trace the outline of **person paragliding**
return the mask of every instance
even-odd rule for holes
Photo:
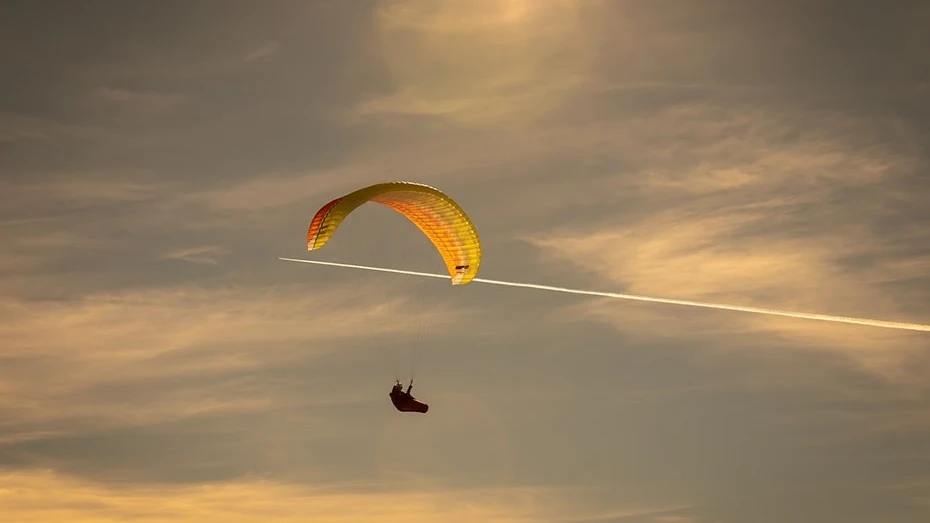
[[[413,382],[412,379],[405,392],[400,381],[396,381],[389,395],[393,404],[398,411],[403,412],[409,412],[426,413],[430,409],[428,405],[417,400],[412,396],[410,392],[412,388]]]
[[[333,199],[318,209],[311,220],[307,232],[307,251],[320,250],[332,238],[339,227],[357,208],[370,202],[382,205],[404,216],[426,236],[438,252],[448,272],[452,286],[467,286],[477,275],[482,261],[482,247],[478,233],[471,219],[458,203],[438,189],[421,183],[398,181],[392,181],[367,186]],[[428,412],[428,405],[417,400],[410,394],[412,381],[405,392],[400,381],[396,382],[390,393],[391,400],[397,411],[424,413]]]

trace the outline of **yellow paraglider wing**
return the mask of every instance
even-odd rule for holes
[[[307,242],[308,250],[318,250],[328,241],[345,218],[360,205],[370,201],[386,206],[403,215],[417,226],[428,238],[436,248],[447,266],[453,285],[468,284],[477,274],[481,260],[481,246],[477,232],[469,217],[455,201],[437,189],[426,185],[409,182],[386,182],[363,188],[333,200],[322,207],[314,216],[309,226]]]

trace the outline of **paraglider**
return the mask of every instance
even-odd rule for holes
[[[482,251],[478,234],[471,220],[462,208],[446,194],[431,186],[413,182],[393,181],[368,186],[336,198],[321,207],[315,214],[310,223],[307,236],[307,251],[317,250],[323,247],[350,213],[367,202],[374,202],[390,208],[404,216],[418,228],[430,241],[441,256],[454,286],[469,284],[476,276],[481,263]],[[413,383],[412,379],[405,392],[400,381],[396,382],[389,395],[394,406],[400,412],[427,413],[429,405],[415,399],[410,393]]]
[[[463,285],[468,283],[477,275],[482,255],[480,241],[476,230],[470,219],[461,207],[447,195],[433,187],[418,183],[397,181],[372,185],[337,198],[324,205],[314,216],[308,229],[307,244],[308,252],[322,248],[349,214],[364,203],[375,202],[390,208],[406,217],[424,233],[440,254],[450,275],[453,285]]]
[[[410,393],[413,383],[412,379],[406,391],[403,391],[400,381],[396,381],[389,395],[393,404],[398,411],[403,412],[427,413],[429,406],[415,399]]]

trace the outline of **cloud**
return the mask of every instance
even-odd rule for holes
[[[100,87],[91,91],[90,96],[91,100],[99,102],[132,106],[136,108],[141,108],[157,110],[163,110],[177,105],[187,100],[187,96],[176,93],[164,93],[149,91],[140,91],[111,87]]]
[[[355,153],[348,160],[337,167],[301,172],[269,172],[181,195],[179,201],[204,206],[217,213],[264,212],[312,201],[320,205],[340,195],[371,184],[392,180],[413,181],[435,185],[443,189],[451,185],[473,187],[481,192],[480,200],[492,197],[494,192],[488,189],[486,183],[491,180],[519,176],[519,171],[509,172],[502,168],[512,162],[538,155],[544,147],[529,138],[503,146],[497,139],[486,137],[441,137],[427,138],[400,146],[396,143],[374,144]]]
[[[640,224],[625,232],[549,237],[532,241],[549,256],[566,259],[605,281],[598,287],[641,295],[886,319],[921,320],[863,277],[863,273],[838,268],[837,257],[858,252],[861,247],[820,240],[764,237],[734,240],[736,227],[746,225],[747,216],[722,219],[689,217],[687,221],[659,219]],[[683,340],[697,338],[745,351],[744,342],[734,335],[752,336],[761,331],[770,336],[764,344],[758,337],[752,346],[780,345],[783,350],[829,351],[849,357],[865,369],[904,381],[919,382],[913,358],[921,354],[922,333],[903,333],[798,320],[716,311],[699,311],[663,305],[620,304],[615,300],[596,300],[559,312],[559,318],[587,317],[607,322],[626,332],[647,338],[658,336]],[[777,341],[790,341],[789,346]]]
[[[112,175],[102,176],[89,173],[76,173],[62,174],[37,182],[0,183],[6,214],[15,217],[29,216],[35,218],[39,207],[53,211],[70,210],[82,207],[105,205],[113,203],[136,203],[152,199],[170,186],[166,184],[155,184],[144,181],[145,174],[128,172],[121,175]]]
[[[54,140],[64,138],[69,139],[94,140],[110,138],[114,135],[101,126],[85,123],[68,123],[49,118],[18,114],[7,114],[0,116],[0,143],[16,143],[22,145],[22,142]]]
[[[589,523],[613,521],[622,521],[645,516],[649,516],[658,513],[663,513],[677,511],[691,507],[686,505],[680,506],[660,508],[650,508],[640,509],[632,508],[617,510],[611,510],[571,519],[571,523]],[[652,520],[661,523],[699,523],[698,520],[686,517],[676,516],[655,516]]]
[[[379,115],[436,116],[451,120],[460,125],[516,125],[541,114],[553,99],[564,95],[579,81],[580,75],[590,61],[595,48],[588,33],[582,26],[578,7],[571,2],[551,2],[544,4],[519,0],[494,1],[484,0],[465,4],[445,1],[426,5],[416,2],[381,2],[377,12],[380,49],[395,86],[394,93],[361,103],[353,112],[356,117]]]
[[[183,249],[166,253],[161,257],[164,259],[181,260],[197,264],[218,265],[217,257],[226,254],[226,249],[218,246],[202,246]]]
[[[370,176],[373,170],[350,166],[329,171],[290,175],[270,173],[214,189],[210,189],[181,196],[183,200],[207,205],[212,211],[229,212],[257,212],[305,202],[313,196],[334,194],[335,188],[346,187],[355,180]]]
[[[673,515],[671,516],[657,516],[652,520],[656,523],[699,523],[702,521],[700,519],[690,516],[681,516]]]
[[[424,322],[454,332],[458,325],[441,301],[414,316],[403,313],[405,298],[397,297],[384,301],[370,300],[384,293],[368,285],[334,288],[295,286],[209,288],[197,286],[180,286],[92,295],[72,301],[0,301],[0,336],[11,341],[0,348],[0,357],[8,361],[0,373],[3,392],[0,405],[7,423],[27,427],[70,419],[95,419],[101,422],[145,423],[225,409],[257,408],[267,406],[268,395],[252,396],[251,387],[216,388],[223,380],[242,372],[251,372],[325,354],[340,343],[396,335],[417,329]],[[121,395],[109,395],[106,390],[131,384],[185,379],[196,376],[217,380],[212,388],[189,383],[176,393],[165,390],[136,404]],[[457,309],[457,319],[468,312]],[[46,384],[36,389],[36,379]]]
[[[248,53],[243,58],[243,62],[249,62],[267,59],[275,55],[280,48],[280,44],[277,42],[268,42]]]
[[[908,503],[913,506],[930,508],[930,476],[918,476],[910,479],[895,482],[884,486],[884,488],[905,493]]]
[[[581,205],[606,205],[629,194],[654,198],[660,203],[677,203],[671,199],[705,195],[723,196],[738,189],[757,190],[761,186],[776,185],[768,171],[779,171],[801,179],[802,157],[817,169],[807,176],[861,176],[853,181],[864,186],[876,181],[880,172],[907,167],[907,158],[897,158],[887,151],[863,152],[853,157],[812,122],[795,115],[774,116],[771,111],[726,108],[703,102],[674,104],[646,114],[622,115],[625,125],[619,126],[612,121],[564,122],[520,132],[499,130],[492,134],[477,134],[447,129],[445,133],[417,134],[415,140],[401,132],[360,148],[339,166],[303,172],[270,172],[187,193],[182,200],[207,206],[214,211],[265,211],[339,194],[368,184],[392,179],[415,180],[478,194],[471,209],[480,206],[493,207],[501,223],[513,218],[553,220],[563,208],[582,210]],[[781,136],[794,126],[813,126],[813,131],[792,141],[791,152],[777,154]],[[813,202],[819,195],[812,192],[803,197],[793,193],[784,197]],[[556,171],[570,158],[587,158],[581,166],[569,165]],[[567,177],[565,168],[573,172],[581,168],[583,174]],[[852,127],[854,123],[840,121],[837,128]],[[575,213],[580,217],[591,215],[591,210]],[[580,90],[577,96],[582,99],[587,91]],[[856,131],[867,124],[859,121]]]
[[[59,175],[37,182],[0,183],[0,201],[3,205],[0,221],[8,255],[0,264],[0,275],[10,276],[15,275],[16,279],[0,279],[0,285],[26,285],[26,279],[35,283],[41,269],[59,261],[69,260],[93,250],[99,255],[113,251],[126,241],[126,230],[139,222],[139,212],[162,201],[172,186],[148,182],[140,173],[126,173],[121,176],[91,176],[76,173],[70,176]],[[159,221],[159,215],[151,215],[151,221]]]
[[[105,240],[55,226],[55,222],[50,220],[41,220],[37,223],[32,221],[7,223],[0,223],[0,230],[7,233],[5,238],[7,254],[0,262],[0,277],[13,276],[23,279],[61,253],[80,248],[104,247],[109,244]],[[0,285],[22,283],[5,278],[0,278]],[[34,231],[39,228],[46,228],[40,233],[29,233],[24,231]]]
[[[578,503],[578,489],[565,488],[517,487],[448,489],[432,487],[410,491],[384,485],[309,485],[290,484],[263,478],[247,478],[236,482],[173,486],[112,486],[85,481],[78,477],[62,475],[49,470],[9,471],[0,475],[0,497],[4,498],[5,515],[18,523],[33,523],[64,520],[80,523],[132,520],[147,523],[223,520],[232,523],[243,523],[273,520],[277,522],[305,521],[309,518],[330,523],[348,523],[372,521],[415,523],[441,521],[447,522],[532,523],[548,521],[593,521],[590,511]],[[645,514],[666,509],[631,508],[616,510],[617,517]]]
[[[906,218],[919,205],[908,194],[920,171],[919,160],[912,148],[914,135],[893,125],[872,127],[869,119],[834,117],[788,137],[785,132],[807,117],[755,109],[744,112],[702,103],[663,109],[648,117],[635,117],[605,140],[615,147],[609,156],[626,159],[626,172],[576,183],[554,181],[533,189],[541,194],[560,186],[560,198],[543,206],[548,213],[561,206],[579,210],[562,214],[555,230],[527,233],[524,237],[552,266],[566,262],[603,282],[585,285],[635,294],[873,318],[925,322],[927,288],[906,283],[923,281],[927,255],[907,247],[930,239],[922,226]],[[603,299],[565,310],[574,318],[586,316],[644,336],[701,337],[729,347],[738,345],[732,335],[765,332],[780,347],[830,351],[850,357],[863,368],[901,383],[918,384],[914,358],[920,356],[921,335],[892,333],[759,316],[625,304]],[[606,205],[612,200],[617,211],[607,220],[582,207]],[[578,136],[575,147],[587,151],[598,142]],[[535,204],[543,200],[532,191],[523,195]],[[900,202],[893,210],[886,206],[889,201]],[[877,227],[881,223],[895,223],[895,227]]]

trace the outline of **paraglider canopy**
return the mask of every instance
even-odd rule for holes
[[[372,185],[334,199],[319,209],[312,219],[308,230],[307,243],[308,251],[322,248],[349,214],[364,203],[371,201],[386,206],[403,215],[421,230],[428,238],[442,257],[454,285],[463,285],[468,283],[477,275],[482,256],[480,241],[476,230],[470,219],[461,207],[447,195],[435,188],[419,183],[397,181]]]

